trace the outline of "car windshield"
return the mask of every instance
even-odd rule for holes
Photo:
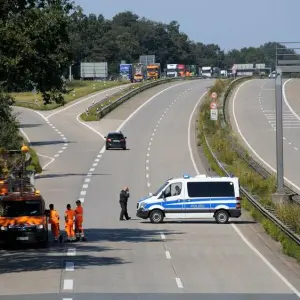
[[[122,134],[114,133],[112,134],[108,134],[108,136],[107,137],[111,139],[118,140],[123,139],[124,138]]]
[[[157,196],[168,184],[169,182],[168,181],[158,189],[153,195],[153,196]]]
[[[43,215],[42,210],[42,204],[40,200],[35,201],[31,200],[32,201],[1,201],[0,204],[0,217],[11,217],[30,216],[39,216]]]

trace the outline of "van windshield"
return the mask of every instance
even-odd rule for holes
[[[37,200],[38,201],[1,201],[0,204],[0,217],[11,217],[30,216],[39,216],[43,215],[42,210],[42,206],[41,201]]]
[[[153,196],[157,196],[169,183],[168,181],[158,189],[153,195]]]

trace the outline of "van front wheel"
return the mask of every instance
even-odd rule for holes
[[[220,210],[215,213],[215,219],[218,224],[224,224],[228,223],[229,219],[229,215],[227,211],[223,210]]]
[[[150,217],[149,217],[151,222],[154,223],[162,223],[164,218],[164,215],[162,211],[158,210],[155,210],[150,213]]]

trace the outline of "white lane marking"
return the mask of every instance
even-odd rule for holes
[[[149,162],[149,160],[146,160],[147,165]]]
[[[68,143],[65,143],[64,146],[68,146]]]
[[[183,288],[183,285],[180,278],[176,277],[178,278],[175,278],[178,288]]]
[[[147,165],[146,168],[147,172],[149,169],[149,167]]]
[[[298,148],[296,147],[294,147],[294,150],[298,150]]]
[[[99,164],[97,163],[95,163],[91,166],[95,167]]]
[[[105,151],[105,147],[101,147],[103,148],[98,152],[101,154],[103,154]]]
[[[63,151],[64,150],[59,150],[58,153],[62,153]]]
[[[68,248],[67,251],[67,256],[76,256],[76,248]]]
[[[95,159],[95,162],[99,162],[101,160],[99,159]]]
[[[55,158],[59,157],[59,154],[55,154],[54,157],[57,157]]]
[[[56,127],[54,126],[51,127],[54,129],[56,129]]]
[[[80,194],[81,196],[85,196],[87,192],[85,191],[81,191]]]
[[[286,105],[290,111],[294,116],[294,117],[300,121],[300,117],[297,114],[293,109],[289,103],[287,99],[286,94],[285,88],[286,84],[292,80],[292,79],[293,78],[289,79],[286,81],[284,83],[282,87],[283,97],[283,99]]]
[[[148,151],[152,150],[150,149],[152,148],[148,147]]]
[[[80,120],[80,115],[83,113],[81,113],[76,116],[76,120],[82,125],[86,127],[94,132],[98,135],[104,140],[105,139],[103,134],[95,129],[91,126],[89,125],[85,122]]]
[[[111,92],[117,89],[120,89],[120,86],[116,86],[118,87],[115,87],[103,90],[100,92],[96,93],[81,100],[76,102],[76,103],[70,105],[55,112],[54,112],[46,117],[48,119],[54,115],[55,115],[66,110],[79,104],[90,99],[100,95],[101,94],[108,93],[106,92]],[[125,85],[121,87],[125,87],[124,88],[128,85]]]
[[[148,188],[152,185],[148,182],[147,184]]]
[[[160,233],[161,239],[164,240],[166,239],[165,235],[163,234],[165,233]]]
[[[95,168],[92,168],[88,171],[93,172],[95,171]]]
[[[196,164],[193,153],[191,145],[191,126],[192,120],[196,110],[198,107],[200,103],[204,97],[207,93],[208,92],[206,92],[201,95],[201,96],[194,107],[190,116],[188,124],[188,146],[191,160],[194,168],[197,174],[199,174],[199,171]]]
[[[248,147],[259,160],[275,173],[276,173],[276,170],[271,166],[261,157],[259,155],[253,148],[249,143],[242,133],[238,124],[238,123],[235,112],[235,103],[239,90],[246,84],[252,81],[250,80],[247,81],[241,84],[235,92],[232,102],[232,111],[235,124],[238,132],[241,137],[245,143]],[[299,188],[296,184],[284,177],[285,181],[287,182],[296,189],[300,192],[300,186]]]
[[[85,189],[87,189],[89,185],[87,184],[83,184],[82,188]]]
[[[98,158],[101,158],[102,155],[97,155]]]
[[[151,156],[149,155],[151,154],[147,153],[147,157]]]
[[[93,175],[90,171],[87,175],[89,177],[91,177]]]
[[[74,271],[75,267],[74,262],[66,262],[65,271]]]
[[[80,198],[77,200],[79,200],[83,203],[84,202],[84,198]]]
[[[287,143],[290,145],[293,143],[289,142]]]
[[[233,228],[239,236],[256,255],[261,258],[261,259],[277,276],[289,287],[291,291],[296,294],[299,299],[300,297],[300,291],[297,290],[281,273],[269,262],[265,256],[259,252],[243,234],[238,228],[235,224],[231,224]]]
[[[90,178],[86,178],[85,181],[86,182],[88,183],[88,181],[89,183],[91,179]]]
[[[149,178],[149,174],[146,174],[146,178]]]
[[[231,223],[232,224],[230,224],[243,241],[247,244],[249,248],[255,252],[261,259],[278,277],[296,294],[299,299],[300,297],[300,293],[283,275],[261,254],[247,239],[237,227],[236,225]],[[238,126],[234,112],[234,102],[237,96],[237,94],[241,87],[245,85],[247,83],[252,81],[250,80],[241,84],[234,94],[233,103],[233,108],[232,108],[236,125],[237,126]],[[251,150],[252,148],[247,141],[242,135],[238,127],[237,127],[241,136],[246,143]],[[197,167],[195,167],[195,170],[198,175],[199,173]],[[191,153],[191,158],[193,155],[193,153]],[[192,110],[195,111],[195,110],[196,109]],[[259,157],[257,154],[256,155]]]
[[[63,289],[66,290],[73,290],[74,281],[71,279],[66,279],[64,280]]]
[[[171,259],[171,256],[169,251],[165,251],[166,257],[167,259]]]
[[[63,300],[73,300],[73,298],[63,298]]]

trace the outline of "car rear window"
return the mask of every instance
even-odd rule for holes
[[[121,134],[116,134],[118,133],[114,134],[108,134],[108,138],[114,139],[118,139],[118,140],[123,138],[123,135]]]

